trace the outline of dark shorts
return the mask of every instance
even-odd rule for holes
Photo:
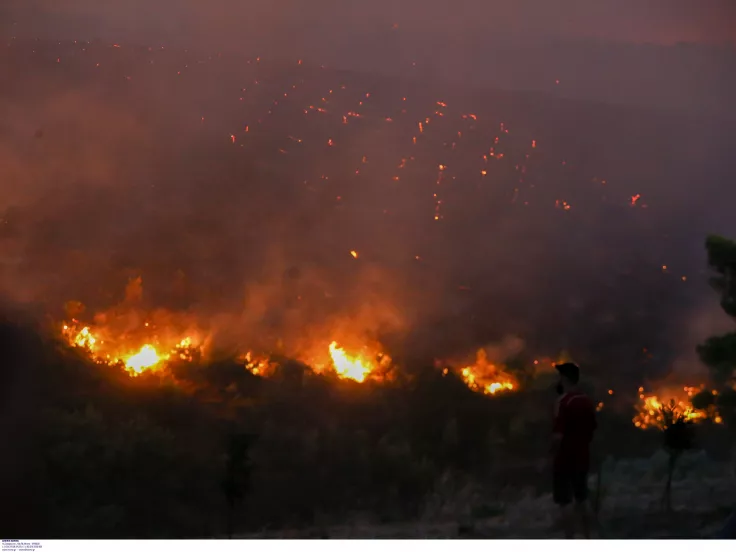
[[[588,471],[572,470],[555,469],[553,476],[553,497],[555,504],[562,506],[570,504],[573,500],[577,503],[581,503],[586,501],[588,497]]]

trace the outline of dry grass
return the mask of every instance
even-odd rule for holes
[[[673,483],[673,513],[664,512],[661,503],[665,477],[666,457],[661,453],[650,459],[635,461],[605,462],[603,469],[603,489],[600,514],[601,536],[607,538],[710,538],[723,524],[736,502],[736,482],[726,466],[710,462],[703,454],[689,454],[683,457]],[[380,524],[358,519],[348,524],[316,527],[306,531],[265,531],[244,536],[248,538],[420,539],[465,538],[558,538],[561,533],[556,527],[557,512],[550,495],[507,489],[492,493],[483,493],[469,484],[454,487],[449,480],[438,484],[438,492],[429,498],[422,519],[412,523]],[[591,489],[595,489],[595,477],[591,477]]]

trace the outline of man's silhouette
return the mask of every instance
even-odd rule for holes
[[[575,527],[575,513],[579,516],[585,538],[589,538],[592,517],[587,506],[588,492],[588,476],[590,465],[590,444],[597,425],[595,417],[595,405],[578,387],[579,377],[579,367],[572,363],[563,363],[555,366],[560,376],[557,390],[560,395],[556,407],[553,434],[553,496],[555,503],[560,506],[563,526],[566,538],[573,538]],[[570,508],[574,500],[575,509]]]

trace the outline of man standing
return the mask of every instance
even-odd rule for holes
[[[590,528],[592,517],[587,506],[588,490],[587,482],[590,465],[590,445],[597,426],[594,403],[578,388],[579,376],[579,367],[572,363],[563,363],[555,366],[561,378],[557,387],[560,396],[557,403],[554,425],[552,450],[554,460],[553,475],[553,496],[555,503],[560,506],[562,522],[566,538],[574,538],[576,513],[579,518],[585,538],[590,538]],[[575,505],[574,510],[570,507],[574,500]]]

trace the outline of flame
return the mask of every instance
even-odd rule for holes
[[[476,361],[474,365],[465,367],[460,370],[460,375],[468,387],[474,390],[481,391],[485,394],[494,395],[498,393],[516,390],[517,386],[512,376],[504,372],[488,361],[487,354],[484,349],[480,349],[476,355]]]
[[[253,353],[249,351],[239,359],[244,363],[246,369],[256,376],[268,376],[272,374],[274,366],[269,360],[268,358],[263,357],[257,358]]]
[[[146,344],[141,348],[139,352],[128,358],[125,362],[125,368],[138,374],[157,365],[162,359],[155,349],[152,345]]]
[[[192,337],[186,337],[178,341],[171,349],[170,353],[166,354],[160,353],[153,343],[145,343],[138,348],[116,345],[110,340],[103,340],[98,337],[99,333],[95,333],[88,325],[78,329],[78,321],[73,321],[62,326],[62,335],[70,346],[84,350],[92,360],[100,364],[115,365],[122,364],[127,372],[132,376],[137,376],[145,371],[153,369],[174,357],[187,361],[193,361],[195,345]],[[102,329],[98,331],[109,335],[110,329]],[[151,329],[150,323],[145,323],[144,328]]]
[[[697,387],[686,386],[679,390],[664,391],[660,394],[645,394],[643,388],[639,387],[639,403],[636,407],[636,414],[632,421],[637,428],[644,429],[652,427],[663,428],[665,421],[662,412],[662,408],[668,405],[673,401],[676,412],[684,416],[685,420],[694,423],[700,422],[708,418],[708,413],[694,409],[690,401],[694,394],[700,391],[705,386]],[[712,420],[718,424],[722,423],[721,416],[715,415]],[[660,398],[664,396],[670,397],[665,399]]]
[[[485,387],[485,392],[489,394],[494,394],[499,391],[509,390],[513,390],[515,388],[513,384],[509,382],[495,382],[490,384]]]
[[[329,346],[329,351],[335,371],[342,378],[352,379],[358,382],[363,382],[370,373],[376,368],[373,364],[360,357],[348,355],[343,349],[337,346],[337,342],[333,341]]]
[[[92,334],[89,327],[83,327],[79,332],[75,333],[69,325],[64,325],[62,331],[63,334],[68,340],[74,346],[93,351],[97,340]]]

